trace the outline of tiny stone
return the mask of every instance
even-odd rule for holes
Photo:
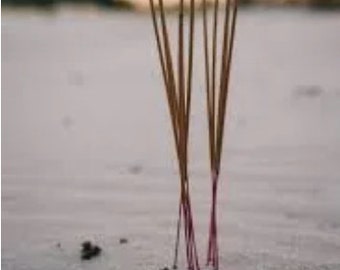
[[[126,238],[120,238],[119,242],[120,244],[124,244],[128,243],[128,239]]]
[[[82,243],[82,249],[83,251],[87,250],[91,250],[92,246],[92,243],[90,241],[86,241]]]
[[[101,251],[102,251],[100,247],[96,245],[91,245],[93,244],[89,241],[86,241],[82,243],[81,255],[81,259],[84,260],[89,260],[100,255]]]

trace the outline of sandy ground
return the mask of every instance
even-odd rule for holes
[[[156,269],[171,264],[178,202],[178,179],[169,121],[149,16],[123,13],[82,14],[65,11],[51,14],[21,13],[3,13],[2,26],[2,270],[137,269]],[[221,269],[240,270],[266,269],[315,270],[340,270],[340,77],[340,58],[339,13],[320,13],[307,11],[248,9],[240,12],[230,96],[219,205]],[[196,75],[192,123],[191,171],[197,240],[202,263],[205,259],[210,192],[208,173],[207,142],[203,76]],[[80,243],[88,238],[103,247],[103,255],[91,262],[81,262],[79,258]],[[195,72],[201,75],[202,53],[200,39],[197,44]],[[118,243],[122,236],[130,241],[123,246]]]

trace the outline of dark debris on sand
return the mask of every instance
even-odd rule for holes
[[[127,244],[128,243],[128,239],[126,238],[120,238],[119,241],[120,244]]]
[[[81,255],[81,259],[84,260],[91,260],[91,259],[100,255],[102,250],[101,249],[99,246],[93,244],[89,241],[86,241],[82,243]]]

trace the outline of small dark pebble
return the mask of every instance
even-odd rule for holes
[[[58,242],[56,245],[57,248],[61,248],[61,244]]]
[[[126,238],[120,238],[119,241],[120,244],[127,244],[128,243],[128,239]]]
[[[161,268],[160,270],[171,270],[167,267],[163,267],[165,268]]]
[[[83,251],[87,251],[92,249],[92,243],[90,241],[86,241],[82,243],[82,249]]]
[[[100,255],[101,251],[101,249],[99,246],[95,245],[93,245],[90,241],[86,241],[82,243],[81,258],[83,260],[89,260]]]

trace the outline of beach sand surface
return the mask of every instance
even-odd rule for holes
[[[179,194],[179,179],[169,118],[150,17],[146,14],[111,12],[78,12],[63,10],[56,13],[26,12],[2,12],[2,270],[159,269],[172,263]],[[340,84],[340,56],[339,13],[304,10],[254,8],[241,10],[239,15],[228,105],[222,170],[218,198],[219,245],[221,269],[240,270],[340,270]],[[208,169],[208,144],[205,103],[201,17],[198,15],[190,150],[190,176],[197,244],[203,266],[205,262],[211,190]],[[86,263],[80,260],[80,244],[87,239],[102,247],[102,255]],[[180,269],[185,269],[184,252],[181,244]],[[119,244],[119,238],[128,238],[127,244]],[[175,27],[175,17],[171,16],[168,23]]]

